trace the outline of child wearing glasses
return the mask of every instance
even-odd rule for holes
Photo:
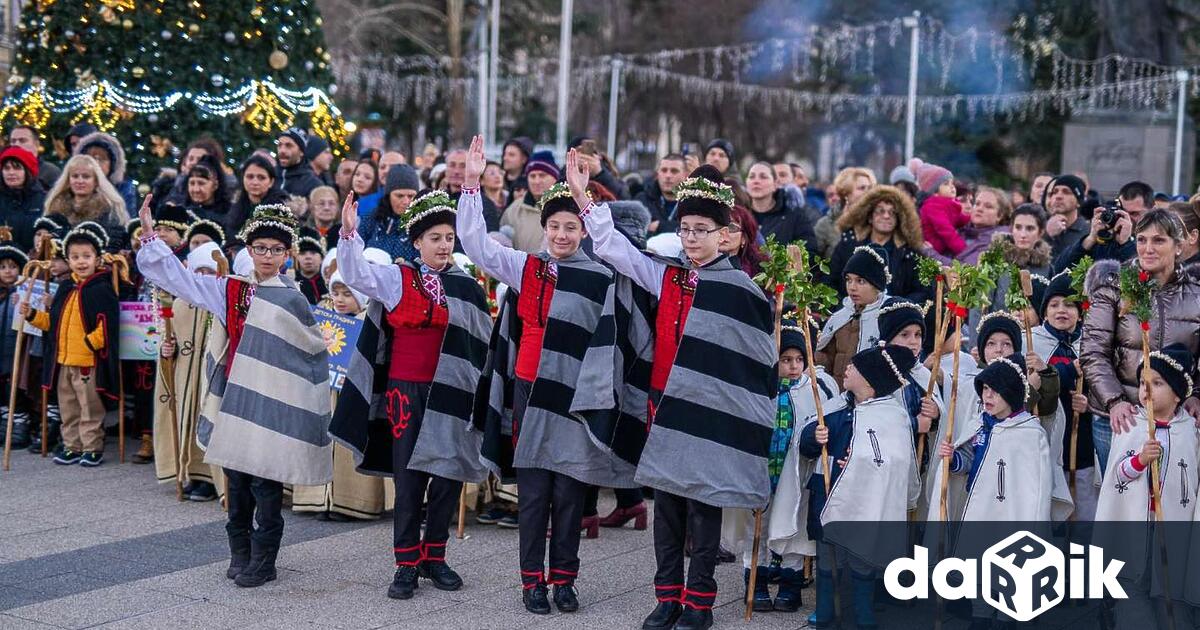
[[[277,578],[275,564],[283,532],[282,504],[283,484],[322,485],[332,480],[331,439],[328,434],[331,412],[326,345],[306,299],[292,280],[280,274],[297,240],[297,223],[290,209],[279,204],[258,206],[240,235],[251,253],[252,268],[246,277],[201,275],[189,272],[155,234],[148,195],[139,214],[144,231],[136,264],[149,281],[187,302],[212,313],[215,319],[207,348],[208,388],[198,419],[197,439],[209,464],[222,466],[228,482],[228,521],[226,527],[232,557],[226,576],[242,587],[256,587]]]

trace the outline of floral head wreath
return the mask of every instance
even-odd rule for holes
[[[248,242],[247,237],[253,232],[264,227],[273,227],[281,230],[288,234],[294,244],[297,236],[297,222],[293,211],[287,206],[283,204],[264,204],[256,207],[251,217],[239,234],[237,238]]]
[[[703,177],[689,177],[676,186],[674,191],[677,201],[681,202],[690,198],[699,198],[718,202],[732,208],[735,202],[733,190],[729,185],[722,183],[717,183]]]
[[[1027,399],[1030,395],[1031,389],[1028,379],[1023,369],[1010,359],[1006,357],[1000,357],[993,361],[1006,365],[1016,371],[1023,385],[1025,398]]]
[[[546,205],[555,200],[565,198],[570,198],[573,196],[568,186],[565,182],[556,182],[546,191],[538,201],[536,205],[539,212],[543,210]],[[587,192],[588,199],[592,198],[591,193]]]
[[[912,309],[918,312],[924,317],[926,313],[927,306],[923,307],[912,302],[902,301],[903,302],[898,302],[882,307],[879,312],[879,315],[881,315],[903,309]]]
[[[892,282],[892,278],[887,261],[874,248],[864,245],[856,247],[853,251],[852,255],[860,252],[864,252],[872,256],[879,263],[883,270],[885,278],[885,284],[890,286]]]
[[[1193,380],[1183,365],[1170,356],[1160,351],[1152,351],[1149,358],[1161,360],[1169,366],[1183,375],[1187,384],[1187,390],[1183,398],[1191,397],[1194,387]]]
[[[985,323],[992,319],[999,317],[1007,318],[1016,323],[1018,327],[1023,327],[1023,324],[1021,320],[1013,314],[1007,311],[997,310],[982,316],[976,328],[976,333],[980,333],[984,327]]]
[[[437,212],[446,212],[455,213],[456,209],[452,200],[447,192],[439,190],[429,192],[416,198],[409,206],[405,213],[401,215],[400,219],[403,227],[407,230],[419,220]]]

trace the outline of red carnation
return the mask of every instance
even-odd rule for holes
[[[1145,283],[1149,281],[1149,273],[1143,270],[1138,272],[1138,279],[1140,283]]]
[[[967,317],[968,313],[968,309],[964,307],[960,306],[956,306],[956,314],[959,318],[963,318]]]
[[[939,273],[936,277],[936,281],[940,283],[945,281],[945,276]]]
[[[952,300],[947,300],[946,303],[946,307],[951,311],[956,311],[957,307],[956,303]]]
[[[173,318],[173,309],[169,307],[162,307],[161,310],[161,317],[166,318]]]
[[[1150,322],[1148,321],[1142,321],[1141,324],[1141,329],[1144,331],[1150,331]]]
[[[1081,305],[1081,307],[1083,311],[1087,311],[1091,308],[1091,304],[1089,300],[1084,300]]]
[[[783,294],[785,290],[785,284],[783,283],[777,283],[775,287],[775,291],[776,295]]]

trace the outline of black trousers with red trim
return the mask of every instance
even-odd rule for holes
[[[557,585],[572,585],[577,577],[579,566],[580,525],[583,513],[586,485],[574,478],[541,468],[517,468],[516,472],[518,485],[518,513],[520,570],[523,588],[528,589],[545,582]],[[519,440],[519,427],[527,406],[532,383],[517,378],[514,388],[514,434]],[[551,528],[549,543],[549,576],[545,574],[547,525]]]
[[[444,562],[450,523],[456,509],[462,486],[461,482],[418,471],[408,470],[407,465],[418,437],[429,390],[429,384],[394,380],[389,382],[386,398],[388,419],[393,435],[393,477],[395,492],[395,504],[393,514],[394,553],[397,566],[416,566],[423,562]],[[424,538],[421,534],[421,505],[427,497]]]
[[[717,586],[714,576],[720,540],[722,514],[720,508],[656,489],[654,505],[654,539],[657,568],[655,579],[656,598],[660,601],[678,601],[689,607],[703,610],[710,609],[715,601]],[[691,538],[691,553],[686,585],[684,581],[684,547]]]

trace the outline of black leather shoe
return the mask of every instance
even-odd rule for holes
[[[689,607],[685,607],[683,612],[675,624],[675,630],[706,630],[712,627],[713,621],[711,610],[700,610]]]
[[[532,588],[523,590],[523,602],[527,611],[534,614],[543,615],[549,614],[551,610],[550,604],[547,597],[547,587],[543,584],[538,584]]]
[[[397,567],[393,581],[388,590],[388,597],[394,599],[410,599],[413,595],[415,589],[418,588],[418,572],[416,567],[408,566]]]
[[[555,585],[553,592],[553,600],[556,607],[561,613],[572,613],[577,611],[579,607],[576,588],[572,585]]]
[[[444,561],[442,562],[422,562],[419,566],[419,577],[430,580],[437,589],[447,591],[455,591],[461,588],[463,584],[461,577],[454,571],[448,567]]]
[[[643,630],[668,630],[672,628],[682,613],[682,606],[679,602],[673,601],[658,602],[660,603],[656,607],[644,621],[642,626]]]

